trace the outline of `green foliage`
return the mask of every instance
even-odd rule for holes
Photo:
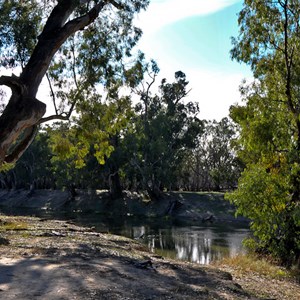
[[[255,164],[251,165],[249,164],[243,173],[239,181],[239,186],[237,190],[230,194],[225,195],[232,203],[237,204],[237,214],[241,214],[251,219],[252,220],[251,227],[254,231],[254,235],[258,237],[262,245],[267,248],[272,248],[270,241],[274,237],[278,235],[284,221],[284,213],[291,196],[289,192],[291,187],[288,174],[288,170],[283,170],[284,166],[279,170],[266,171],[266,166],[264,165]]]
[[[62,165],[67,165],[66,170],[68,174],[65,178],[65,182],[61,181],[61,185],[66,185],[66,182],[72,182],[81,185],[99,187],[99,180],[104,177],[104,181],[108,184],[109,176],[117,171],[120,171],[122,165],[126,164],[127,160],[124,158],[123,149],[120,145],[126,133],[132,125],[131,120],[133,115],[133,111],[131,107],[131,100],[127,97],[123,97],[119,99],[112,99],[108,97],[104,102],[101,97],[96,94],[83,101],[80,101],[77,106],[77,114],[70,124],[60,123],[57,127],[50,130],[51,140],[51,149],[55,155],[52,159],[52,163],[56,166],[56,172],[61,173]],[[80,169],[79,173],[73,169]]]
[[[295,129],[296,129],[292,114],[286,108],[286,104],[273,98],[273,93],[269,93],[269,86],[262,83],[254,83],[248,86],[245,84],[241,86],[242,94],[247,105],[240,105],[232,106],[230,110],[230,115],[235,122],[240,125],[240,133],[237,145],[239,144],[243,147],[237,147],[239,155],[245,163],[250,163],[257,162],[262,156],[272,161],[275,152],[284,154],[289,151],[292,151],[293,141],[291,138]],[[279,92],[275,95],[279,96]]]
[[[114,146],[112,142],[112,138],[121,134],[126,131],[133,113],[131,106],[131,101],[127,96],[119,99],[109,99],[103,103],[96,97],[87,102],[83,102],[79,104],[77,109],[80,115],[76,120],[76,127],[77,137],[87,142],[93,146],[94,155],[99,163],[103,165],[106,159],[110,157],[111,154],[114,150]]]
[[[3,164],[2,164],[0,168],[0,172],[6,172],[13,168],[15,165],[16,164],[5,163]]]
[[[298,28],[300,17],[299,12],[300,7],[298,1],[251,1],[245,0],[243,9],[239,15],[240,35],[232,41],[234,46],[231,53],[233,58],[251,65],[256,80],[251,85],[244,83],[241,87],[241,92],[245,105],[236,105],[231,108],[230,114],[232,118],[239,126],[240,134],[235,143],[236,150],[246,167],[239,181],[238,189],[226,197],[238,206],[238,213],[248,217],[252,220],[251,227],[257,239],[257,249],[269,252],[289,265],[298,260],[300,256],[300,234],[299,219],[300,187],[300,125],[299,78],[298,74],[300,65],[299,46],[300,42]]]
[[[51,160],[60,169],[62,160],[68,165],[69,178],[73,177],[71,168],[86,169],[91,166],[97,168],[92,158],[93,156],[99,165],[98,169],[105,175],[107,184],[112,188],[113,184],[122,185],[116,181],[122,180],[123,184],[136,188],[140,187],[154,193],[156,189],[169,188],[179,174],[181,163],[191,148],[195,147],[197,138],[202,131],[203,125],[197,116],[199,110],[197,105],[191,102],[183,103],[183,99],[186,95],[187,80],[182,72],[177,72],[174,83],[170,84],[163,80],[159,89],[160,93],[152,96],[150,90],[138,92],[141,98],[134,111],[130,96],[119,96],[121,86],[118,82],[108,90],[105,98],[94,92],[78,102],[76,106],[77,115],[69,125],[60,125],[51,131],[51,148],[55,155]],[[153,72],[158,72],[158,66],[152,61],[150,65],[145,63],[142,54],[139,61],[132,65],[131,69],[127,69],[126,77],[132,89],[143,80],[145,70],[150,67]],[[133,70],[137,70],[137,76],[135,76]]]
[[[203,132],[203,123],[198,118],[199,109],[197,104],[192,102],[184,103],[184,99],[187,95],[187,83],[185,73],[179,71],[175,73],[175,81],[168,84],[164,78],[159,87],[159,94],[152,95],[150,89],[140,91],[141,100],[136,107],[136,110],[140,115],[136,132],[137,139],[136,143],[138,147],[134,153],[132,163],[143,179],[143,187],[156,197],[159,189],[170,188],[175,181],[182,162],[189,150],[196,146],[197,137]],[[152,64],[152,83],[148,83],[149,88],[154,82],[158,70],[157,66]]]
[[[149,0],[138,1],[134,0],[123,0],[115,2],[103,1],[104,7],[90,25],[69,36],[53,57],[47,76],[50,86],[50,92],[53,102],[55,114],[52,118],[68,119],[75,108],[77,102],[85,101],[90,93],[101,90],[105,87],[111,89],[115,86],[125,84],[126,78],[126,72],[130,70],[135,61],[132,57],[131,51],[142,35],[142,31],[133,25],[133,19],[138,12],[147,8]],[[20,66],[24,69],[35,49],[38,49],[47,33],[41,34],[45,25],[58,30],[68,22],[91,14],[100,1],[65,1],[67,7],[71,3],[70,15],[67,20],[60,20],[61,13],[57,10],[59,6],[57,1],[48,0],[30,1],[0,1],[0,49],[0,64],[8,68]],[[63,5],[60,9],[65,9]]]
[[[0,24],[4,24],[0,28],[0,52],[2,60],[1,62],[4,67],[13,67],[19,63],[22,67],[27,62],[36,43],[38,33],[40,32],[40,25],[42,21],[42,8],[39,3],[39,1],[0,1]]]
[[[183,72],[176,72],[174,82],[168,83],[164,78],[157,93],[152,92],[159,69],[155,61],[145,62],[144,54],[139,52],[133,57],[132,50],[136,45],[143,32],[132,23],[137,12],[147,8],[149,1],[121,0],[111,2],[107,0],[99,15],[92,23],[68,38],[54,56],[47,74],[55,115],[45,119],[70,120],[71,113],[76,110],[76,115],[70,122],[53,124],[38,135],[36,142],[21,162],[9,173],[12,178],[24,178],[28,175],[27,186],[44,169],[49,178],[56,177],[59,188],[72,182],[90,187],[90,182],[96,185],[102,181],[102,186],[112,185],[114,178],[133,188],[148,188],[152,191],[169,188],[184,175],[181,171],[182,165],[197,144],[199,135],[203,133],[204,123],[198,118],[199,108],[196,103],[186,101],[188,82]],[[44,24],[61,27],[68,21],[64,20],[58,25],[59,17],[47,21],[58,1],[44,0],[42,1],[0,1],[0,21],[3,25],[0,29],[0,52],[3,59],[2,64],[11,67],[18,65],[25,66],[36,46],[41,44],[44,39],[48,40],[50,30],[41,34]],[[74,20],[89,12],[100,1],[65,1],[66,5],[72,4],[75,8],[67,20]],[[216,166],[211,173],[217,182],[225,170],[220,171]],[[134,108],[131,102],[134,93],[140,97],[138,104]],[[42,157],[47,159],[49,164],[39,161]]]
[[[142,54],[138,52],[137,57],[133,57],[131,52],[136,45],[142,34],[141,30],[133,25],[133,19],[136,13],[147,7],[149,0],[140,1],[130,0],[120,1],[120,10],[113,9],[109,4],[96,20],[86,29],[78,32],[67,40],[54,58],[49,69],[49,79],[52,84],[55,103],[55,109],[57,114],[62,114],[68,111],[72,111],[77,103],[89,99],[91,94],[104,94],[108,91],[103,91],[103,87],[108,89],[111,92],[121,86],[127,85],[134,87],[135,83],[138,79],[138,75],[129,77],[129,73],[136,74]],[[94,1],[90,1],[86,6],[80,8],[77,12],[78,16],[89,9]],[[57,101],[61,105],[56,105]]]

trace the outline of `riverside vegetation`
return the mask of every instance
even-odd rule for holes
[[[158,82],[159,66],[154,60],[147,60],[146,55],[135,48],[143,32],[133,24],[136,14],[148,7],[150,1],[124,0],[88,1],[66,0],[37,0],[33,1],[0,1],[0,65],[12,73],[20,69],[20,75],[0,76],[0,84],[10,89],[11,93],[0,91],[0,185],[5,189],[26,188],[30,197],[38,187],[70,190],[72,200],[77,197],[76,188],[93,189],[108,189],[111,201],[117,201],[125,190],[142,192],[158,207],[164,191],[179,190],[191,191],[208,190],[230,190],[226,197],[237,209],[237,213],[250,219],[253,238],[247,243],[257,253],[291,269],[299,269],[300,259],[300,80],[300,2],[292,0],[244,0],[238,19],[239,33],[232,41],[231,57],[252,67],[254,81],[242,83],[240,87],[242,105],[236,104],[230,108],[230,117],[217,122],[200,119],[198,102],[186,99],[189,93],[187,77],[182,71],[177,71],[172,82],[162,79]],[[54,110],[54,115],[44,117],[47,104],[35,98],[43,78],[47,80]],[[42,125],[55,120],[60,122]]]

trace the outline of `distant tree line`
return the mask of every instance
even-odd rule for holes
[[[199,108],[197,103],[186,101],[188,83],[183,72],[176,72],[174,82],[170,83],[163,79],[156,94],[152,93],[151,83],[155,81],[158,71],[157,67],[153,61],[149,82],[135,90],[139,100],[132,101],[130,97],[119,97],[113,93],[102,100],[98,94],[92,95],[78,105],[77,114],[70,122],[57,122],[42,128],[33,143],[13,168],[0,174],[0,187],[7,189],[25,188],[56,189],[65,189],[71,186],[81,189],[108,189],[114,199],[120,197],[123,190],[146,191],[152,199],[158,199],[163,191],[172,190],[200,191],[227,190],[235,187],[243,165],[236,157],[230,144],[236,136],[236,128],[227,117],[218,122],[198,119]]]

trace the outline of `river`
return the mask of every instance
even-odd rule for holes
[[[107,233],[117,234],[138,240],[147,246],[150,251],[162,256],[202,264],[209,264],[215,260],[221,259],[225,257],[232,257],[238,254],[246,252],[241,242],[250,234],[248,224],[244,222],[229,222],[202,223],[200,220],[199,224],[191,226],[172,218],[168,219],[162,218],[135,218],[131,217],[125,218],[108,218],[98,215],[90,215],[78,214],[75,219],[80,224],[94,227],[96,231]]]
[[[28,210],[15,210],[1,209],[2,213],[18,215],[28,215],[46,218],[56,218],[66,220],[70,220],[76,224],[88,226],[99,232],[117,234],[134,239],[146,245],[150,251],[162,256],[201,264],[209,264],[214,261],[227,257],[232,257],[245,251],[242,245],[243,239],[249,236],[250,232],[247,223],[241,222],[226,222],[204,223],[200,222],[191,226],[178,220],[170,218],[148,218],[126,217],[108,217],[100,214],[92,213],[53,213],[44,211]]]

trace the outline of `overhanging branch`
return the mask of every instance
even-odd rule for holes
[[[68,121],[69,120],[74,109],[76,104],[76,101],[74,101],[71,106],[68,113],[64,114],[66,115],[61,114],[57,114],[46,117],[39,120],[38,125],[49,121],[56,120]]]
[[[39,124],[41,124],[49,121],[56,120],[68,121],[70,117],[70,115],[65,115],[67,116],[61,115],[52,115],[41,119],[38,123]]]
[[[84,15],[74,19],[68,22],[64,25],[62,29],[62,33],[68,36],[69,36],[80,30],[82,30],[87,26],[91,24],[99,15],[100,12],[107,3],[106,1],[101,1],[101,2],[95,5],[89,12]]]
[[[24,137],[23,137],[21,142],[18,143],[18,144],[12,151],[7,157],[6,155],[4,162],[7,163],[13,163],[17,161],[22,155],[29,146],[35,137],[37,132],[37,126],[33,126],[24,130]]]
[[[19,77],[13,74],[12,76],[1,76],[0,79],[0,85],[5,85],[11,89],[14,92],[20,95],[21,94],[25,94],[26,90],[26,86],[20,81]]]

